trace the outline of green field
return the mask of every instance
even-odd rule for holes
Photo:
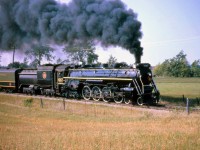
[[[195,112],[191,113],[188,117],[184,111],[168,111],[148,109],[134,107],[130,108],[124,108],[103,106],[94,104],[89,105],[85,104],[74,103],[66,101],[66,110],[63,109],[63,101],[49,101],[43,100],[44,108],[40,108],[40,99],[34,99],[30,102],[30,97],[24,97],[12,96],[0,94],[0,149],[5,150],[17,150],[15,149],[25,150],[38,149],[47,150],[51,149],[56,150],[86,150],[125,150],[152,149],[156,150],[165,149],[171,150],[172,149],[200,149],[200,115]]]
[[[160,91],[161,95],[161,99],[165,101],[171,101],[169,100],[176,101],[182,101],[182,100],[183,94],[185,98],[189,98],[191,100],[196,101],[196,98],[199,98],[200,101],[200,78],[166,78],[158,77],[154,79],[156,80],[155,81],[157,86]]]

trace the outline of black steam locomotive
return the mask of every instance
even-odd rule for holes
[[[106,102],[115,101],[113,102],[120,103],[125,102],[126,104],[135,103],[142,105],[148,103],[158,103],[160,94],[154,82],[151,70],[150,64],[146,63],[141,63],[136,66],[136,68],[127,67],[123,67],[119,66],[114,68],[98,67],[86,66],[88,67],[80,67],[72,65],[46,65],[40,66],[36,69],[0,69],[0,89],[7,92],[17,92],[29,94],[39,94],[49,96],[53,96],[57,95],[69,98],[82,98],[86,100],[94,99],[92,100],[97,101],[102,100]]]

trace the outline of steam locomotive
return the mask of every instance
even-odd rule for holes
[[[148,104],[146,103],[153,104],[158,103],[160,95],[159,91],[156,86],[154,82],[150,64],[146,63],[140,63],[142,64],[137,64],[136,68],[126,67],[120,66],[112,68],[104,67],[99,67],[87,66],[83,67],[72,65],[46,65],[40,66],[36,69],[0,69],[0,90],[7,92],[16,92],[30,94],[39,94],[49,96],[61,96],[69,98],[82,98],[86,100],[91,100],[98,101],[103,100],[104,102],[108,102],[113,101],[117,103],[124,103],[128,104],[132,103],[136,103],[139,105]]]

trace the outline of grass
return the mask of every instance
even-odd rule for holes
[[[196,112],[188,116],[183,112],[174,111],[174,112],[129,108],[119,108],[104,106],[73,103],[66,101],[66,109],[64,110],[62,101],[49,101],[43,100],[44,108],[40,108],[40,99],[32,99],[31,105],[27,108],[24,103],[29,97],[8,96],[0,94],[0,149],[6,150],[19,149],[42,149],[47,150],[51,149],[60,150],[64,149],[79,150],[87,149],[90,150],[103,150],[107,149],[111,150],[117,149],[121,150],[144,149],[200,149],[200,116]]]
[[[162,100],[165,101],[172,102],[183,103],[183,94],[185,98],[189,98],[193,103],[198,103],[195,98],[199,98],[200,101],[200,78],[168,78],[156,77],[155,80],[157,86],[160,91]]]

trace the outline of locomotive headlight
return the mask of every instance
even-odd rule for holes
[[[151,73],[148,73],[148,81],[151,82],[152,81],[152,77]]]

